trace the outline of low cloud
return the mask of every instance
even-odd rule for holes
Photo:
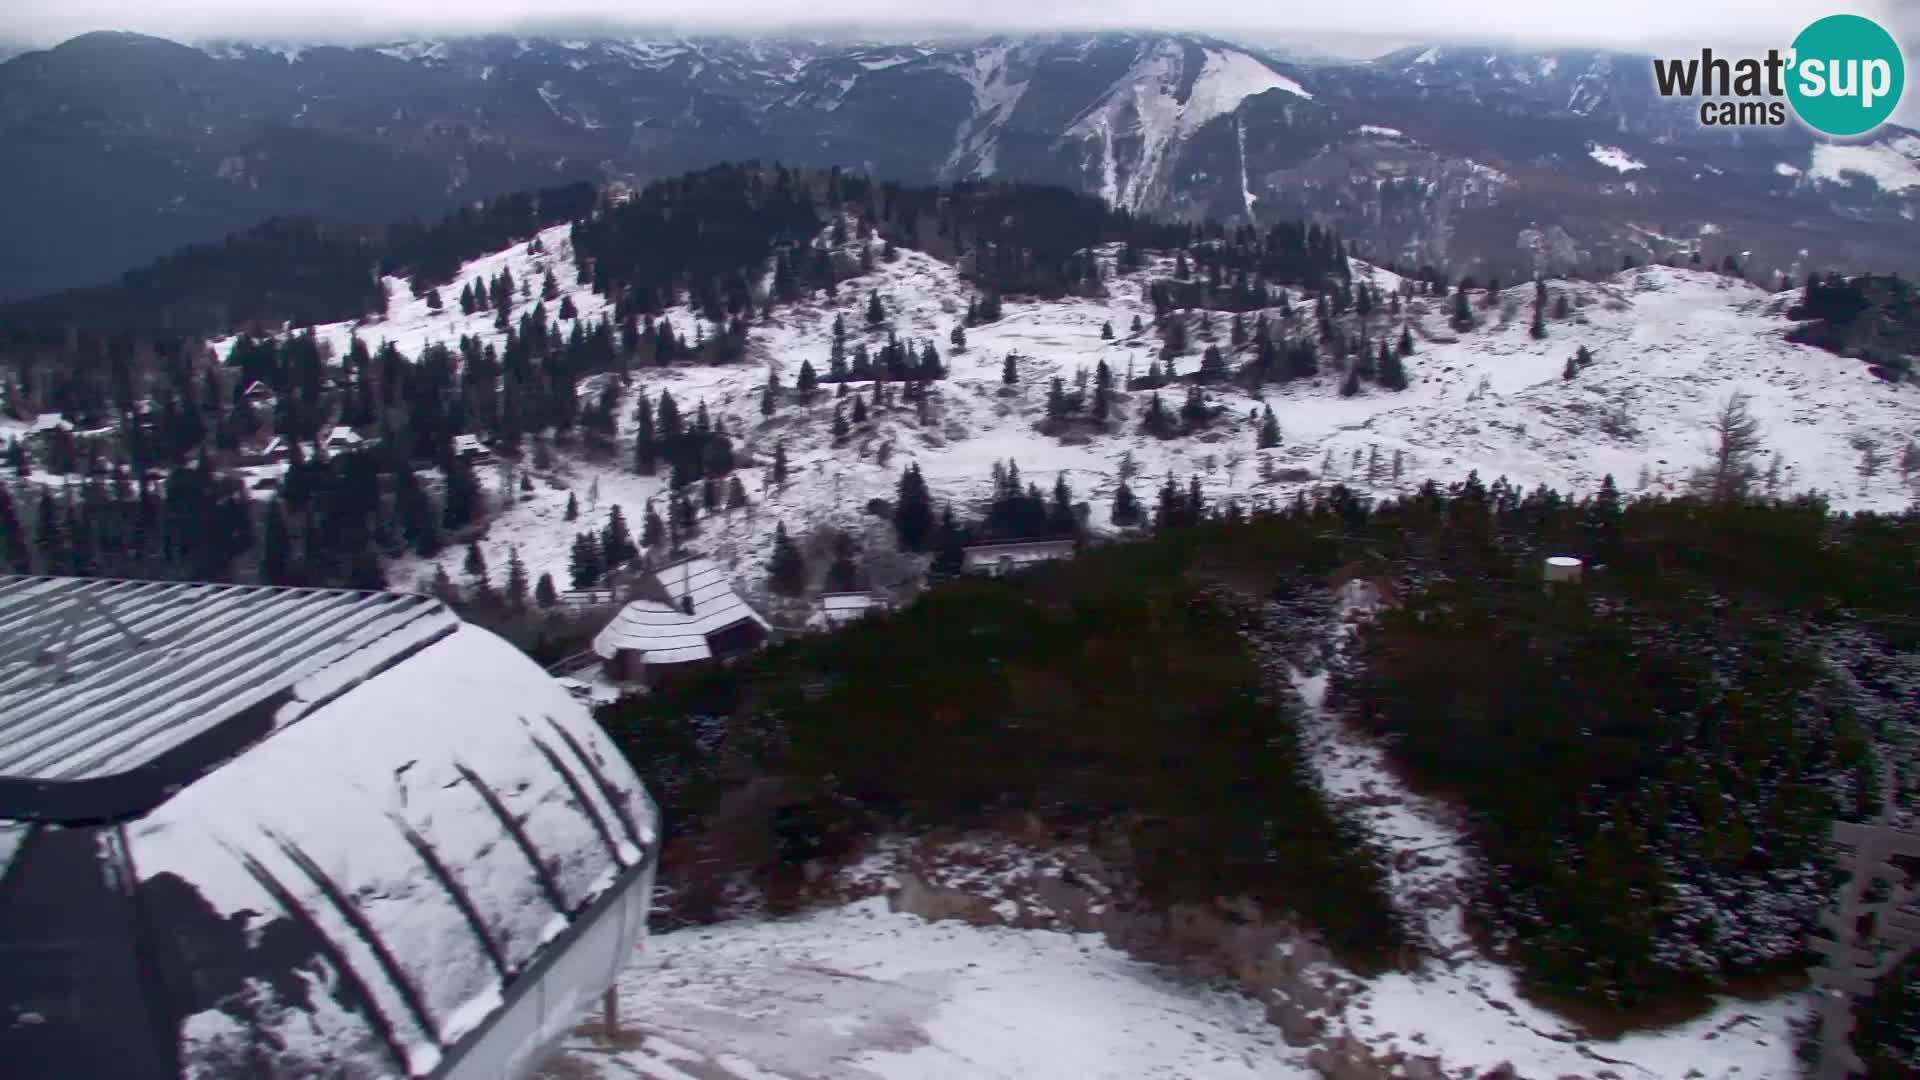
[[[1032,32],[1111,29],[1187,30],[1352,55],[1368,52],[1373,42],[1448,41],[1650,49],[1716,44],[1726,48],[1782,43],[1802,26],[1834,8],[1800,0],[1616,0],[1607,4],[1568,5],[1527,0],[1489,0],[1463,5],[1417,0],[1381,0],[1308,12],[1291,5],[1195,0],[1175,6],[1141,0],[1071,0],[1065,4],[1037,5],[1019,0],[983,0],[915,5],[907,15],[894,0],[829,0],[806,7],[803,20],[785,0],[711,0],[690,17],[684,5],[649,7],[605,0],[456,0],[292,0],[267,6],[248,0],[9,0],[0,16],[0,38],[47,44],[94,29],[133,30],[181,39],[226,38],[356,40],[427,34],[527,32],[556,28],[766,33],[788,30],[833,31],[877,37],[999,31]],[[1867,0],[1850,8],[1894,26],[1920,30],[1920,4],[1912,0]]]

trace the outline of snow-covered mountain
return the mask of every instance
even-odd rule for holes
[[[1734,391],[1750,396],[1783,492],[1823,492],[1839,508],[1904,509],[1917,491],[1891,464],[1920,430],[1920,391],[1873,377],[1865,364],[1785,341],[1790,294],[1775,294],[1718,274],[1656,265],[1595,282],[1549,280],[1550,302],[1567,297],[1570,316],[1549,321],[1544,341],[1528,332],[1532,286],[1511,288],[1463,335],[1449,329],[1447,303],[1414,297],[1405,306],[1416,349],[1406,362],[1410,386],[1398,394],[1370,385],[1343,398],[1337,372],[1267,388],[1264,400],[1230,384],[1207,389],[1225,417],[1203,433],[1164,441],[1138,432],[1149,393],[1119,391],[1109,431],[1056,438],[1040,431],[1051,378],[1072,386],[1104,360],[1122,386],[1161,355],[1145,284],[1171,270],[1166,257],[1135,274],[1114,274],[1103,300],[1007,301],[1001,320],[968,330],[964,353],[945,346],[975,292],[953,265],[905,248],[895,259],[841,285],[838,301],[783,309],[751,329],[745,363],[636,369],[632,386],[654,397],[668,390],[684,410],[704,404],[733,437],[752,508],[707,517],[692,547],[715,557],[759,593],[772,531],[829,523],[857,532],[890,531],[866,509],[873,498],[891,499],[902,467],[917,461],[937,499],[967,509],[989,496],[993,463],[1011,460],[1043,486],[1062,473],[1099,531],[1111,532],[1110,509],[1124,469],[1144,499],[1167,477],[1198,477],[1208,500],[1258,504],[1336,482],[1379,497],[1468,475],[1589,493],[1610,473],[1624,493],[1675,492],[1705,456],[1709,422]],[[562,452],[521,491],[518,467],[503,463],[484,477],[499,511],[481,544],[490,566],[503,566],[512,547],[535,575],[566,582],[572,535],[585,525],[564,519],[570,496],[593,523],[617,504],[632,521],[665,492],[667,477],[636,475],[625,451],[601,464]],[[805,405],[791,395],[802,360],[826,372],[835,315],[845,315],[852,341],[883,345],[888,334],[940,344],[950,376],[934,385],[924,420],[911,406],[878,411],[838,446],[831,431],[837,404],[830,386]],[[395,278],[385,318],[317,327],[314,333],[342,357],[356,334],[372,348],[391,340],[406,354],[468,335],[501,342],[489,313],[433,312]],[[464,265],[459,281],[511,271],[516,280],[538,282],[551,267],[583,320],[599,319],[608,302],[575,281],[565,225],[524,243]],[[1226,318],[1215,314],[1211,338],[1193,314],[1193,352],[1175,361],[1189,375],[1209,342],[1232,354]],[[1280,447],[1258,450],[1256,412],[1270,404],[1283,431]],[[1390,294],[1401,286],[1395,275],[1355,261],[1354,275]],[[403,559],[392,580],[410,586],[432,572],[431,562]],[[770,416],[760,411],[769,369],[788,390]],[[769,474],[776,446],[783,446],[791,466],[787,485],[775,488]],[[865,328],[868,295],[878,293],[889,316],[881,330]],[[695,318],[683,307],[665,314],[678,336],[695,337]],[[621,446],[631,447],[635,411],[630,397],[620,406]],[[1368,336],[1397,335],[1400,321],[1376,314]],[[1584,346],[1594,361],[1567,379],[1568,360]],[[1883,465],[1869,476],[1860,469],[1870,442]],[[579,394],[589,402],[609,376],[595,376]],[[1017,384],[1002,382],[1008,355],[1016,356]],[[1170,387],[1162,399],[1177,410],[1184,390]],[[457,552],[442,558],[457,577]]]
[[[1713,263],[1732,253],[1761,273],[1791,265],[1805,248],[1824,266],[1913,269],[1916,151],[1902,128],[1859,146],[1821,145],[1799,127],[1725,134],[1702,128],[1683,104],[1653,96],[1645,58],[1587,51],[1408,50],[1368,63],[1302,64],[1262,49],[1189,34],[1101,34],[867,43],[776,39],[483,37],[401,41],[366,47],[226,41],[192,47],[138,35],[100,33],[0,62],[0,237],[0,299],[95,283],[158,254],[290,213],[373,223],[442,212],[479,198],[576,179],[657,178],[736,159],[853,167],[912,184],[990,176],[1068,185],[1154,215],[1262,223],[1308,217],[1333,225],[1377,259],[1469,269],[1598,266],[1703,246]]]

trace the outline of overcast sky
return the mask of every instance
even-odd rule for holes
[[[700,4],[652,4],[627,0],[205,0],[0,0],[0,39],[44,46],[93,29],[135,30],[185,40],[215,37],[352,41],[409,35],[541,30],[563,23],[702,31],[765,32],[795,28],[796,18],[857,28],[866,36],[945,31],[1132,29],[1186,30],[1343,55],[1371,55],[1412,41],[1447,40],[1661,49],[1716,44],[1733,47],[1787,43],[1800,28],[1819,16],[1845,10],[1877,18],[1906,43],[1920,36],[1920,0],[1852,0],[1846,6],[1790,0],[1386,0],[1327,5],[1229,0],[1075,0],[1054,4],[1017,0],[927,0],[913,5],[890,0],[821,0],[801,6],[789,0],[707,0]]]

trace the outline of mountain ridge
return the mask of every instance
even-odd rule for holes
[[[218,42],[197,46],[104,31],[0,62],[0,150],[17,166],[0,180],[0,233],[39,256],[0,259],[0,299],[96,283],[160,253],[285,215],[381,221],[441,213],[490,195],[578,180],[645,180],[748,157],[851,168],[913,184],[988,176],[1070,186],[1161,217],[1261,222],[1305,218],[1338,228],[1380,257],[1463,272],[1595,269],[1700,249],[1711,262],[1735,253],[1759,275],[1821,267],[1904,271],[1920,264],[1899,234],[1912,229],[1920,193],[1920,144],[1898,127],[1833,154],[1796,128],[1728,136],[1700,128],[1682,105],[1655,98],[1626,55],[1593,50],[1402,49],[1365,62],[1306,64],[1209,34],[1115,33],[834,42],[786,38],[473,36],[349,46]]]

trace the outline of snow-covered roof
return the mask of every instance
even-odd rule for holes
[[[771,629],[763,618],[735,592],[723,571],[708,558],[693,557],[654,571],[651,575],[673,599],[671,603],[645,597],[628,603],[593,640],[594,654],[610,660],[624,650],[643,652],[647,664],[673,664],[708,659],[713,655],[707,636],[743,621],[752,621],[764,630]],[[691,614],[682,605],[689,597],[693,601]]]
[[[253,722],[263,733],[297,718],[322,687],[307,682],[325,669],[336,680],[352,670],[371,674],[399,653],[452,631],[458,620],[436,601],[420,595],[311,589],[290,590],[180,583],[61,578],[0,578],[0,777],[69,780],[114,776],[165,759],[231,721]]]
[[[633,934],[658,843],[658,819],[643,786],[583,706],[514,647],[424,597],[354,592],[40,578],[0,580],[0,740],[13,764],[0,769],[0,1024],[0,1058],[29,1075],[466,1075],[499,1051],[524,1053],[565,1026],[624,960],[625,948],[604,944],[609,911]],[[109,755],[84,744],[59,764],[21,772],[18,732],[38,732],[47,714],[87,716],[94,734],[138,748]],[[74,597],[91,596],[72,625],[68,681],[41,655]],[[170,742],[125,738],[136,730],[172,733]]]
[[[363,437],[356,433],[351,427],[343,426],[333,426],[329,434],[328,439],[329,443],[358,444],[364,441]]]
[[[982,557],[1004,553],[1008,554],[1026,552],[1059,552],[1072,550],[1075,542],[1069,538],[1056,540],[1032,540],[992,543],[969,546],[964,549],[964,555],[971,557],[978,556]]]
[[[823,593],[818,599],[816,609],[806,622],[808,626],[817,629],[829,629],[852,623],[886,607],[885,602],[881,598],[867,592]]]
[[[869,593],[860,592],[822,594],[819,598],[819,603],[822,610],[831,613],[851,612],[862,613],[880,604],[878,598]]]

